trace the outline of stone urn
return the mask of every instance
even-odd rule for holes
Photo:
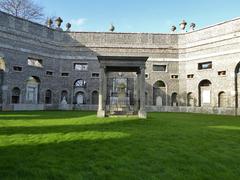
[[[177,26],[172,26],[171,29],[172,32],[175,32],[177,28],[175,27]]]
[[[191,23],[190,26],[190,31],[194,31],[196,27],[196,24],[195,23]]]
[[[112,23],[109,29],[110,32],[114,32],[115,30],[115,28],[113,24]]]
[[[51,28],[53,23],[52,19],[48,19],[47,22],[47,27]]]
[[[59,16],[55,21],[58,28],[60,28],[63,21]]]
[[[68,23],[66,25],[67,30],[65,31],[70,31],[71,25],[72,24]]]
[[[187,25],[187,22],[184,20],[179,24],[182,31],[184,31]]]

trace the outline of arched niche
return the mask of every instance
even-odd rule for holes
[[[194,97],[192,92],[189,92],[187,95],[187,106],[193,107],[194,105],[195,107]]]
[[[20,103],[20,99],[21,91],[18,87],[14,87],[12,90],[12,94],[11,103],[14,104],[19,104]]]
[[[166,106],[167,104],[167,87],[165,82],[161,80],[156,81],[153,85],[153,104],[157,106]]]
[[[49,88],[47,91],[46,89],[45,96],[45,104],[52,104],[52,92]]]
[[[92,101],[91,101],[93,105],[98,105],[99,95],[98,91],[93,91],[92,94]]]
[[[173,94],[172,92],[171,99],[171,106],[175,106],[174,107],[178,106],[178,95],[175,91]]]
[[[40,82],[41,84],[40,78],[39,78],[35,76],[32,76],[27,79],[26,92],[26,102],[30,104],[38,104],[39,102],[39,92]]]
[[[86,103],[85,93],[81,91],[80,91],[76,93],[75,96],[75,100],[76,104],[81,105]]]
[[[199,92],[199,104],[200,108],[202,106],[211,106],[212,100],[211,101],[212,97],[212,84],[210,80],[204,79],[206,80],[202,80],[199,84],[198,86]]]
[[[218,107],[227,107],[227,96],[225,92],[223,91],[221,91],[218,95]]]

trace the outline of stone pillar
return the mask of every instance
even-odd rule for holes
[[[137,77],[136,78],[134,92],[135,96],[134,109],[137,113],[138,112],[140,105],[139,103],[140,99],[140,91],[139,90],[140,86],[139,88],[140,82],[140,72],[137,72]]]
[[[138,114],[139,118],[145,118],[143,119],[147,118],[147,115],[145,107],[145,67],[140,67],[140,73],[139,82],[140,98],[140,108]]]
[[[105,67],[100,67],[100,73],[99,94],[99,103],[98,108],[97,117],[102,118],[106,116],[106,97],[107,91],[106,93],[107,89],[107,79],[106,74]]]

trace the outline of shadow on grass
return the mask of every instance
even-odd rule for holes
[[[0,132],[1,136],[6,136],[6,140],[12,136],[25,135],[26,140],[29,144],[19,145],[14,145],[14,140],[7,145],[0,147],[0,179],[91,179],[223,179],[237,179],[239,176],[240,157],[239,150],[239,144],[240,140],[239,131],[230,131],[225,129],[217,130],[208,127],[222,125],[231,126],[231,124],[240,125],[239,121],[230,121],[223,118],[218,121],[214,121],[214,116],[205,116],[191,115],[186,115],[162,113],[150,113],[148,120],[130,119],[114,119],[110,120],[102,119],[103,123],[91,124],[84,124],[35,127],[1,127]],[[54,142],[47,140],[52,134]],[[29,139],[33,134],[33,143]],[[77,137],[75,138],[67,137],[68,135]],[[89,116],[94,115],[91,112]]]
[[[62,135],[58,136],[60,141],[44,143],[38,142],[39,144],[30,143],[27,145],[14,145],[14,144],[0,148],[0,177],[7,179],[58,179],[96,179],[94,178],[107,179],[123,177],[134,179],[140,175],[147,178],[148,174],[146,171],[150,170],[150,164],[152,160],[148,162],[148,151],[146,151],[146,147],[147,143],[141,138],[143,130],[142,128],[146,128],[147,121],[137,119],[125,120],[120,120],[102,124],[61,126],[41,127],[23,127],[5,128],[1,129],[1,134],[9,135],[18,134],[37,134],[68,133],[71,135],[75,132],[80,134],[85,132],[89,139],[85,139],[81,137],[77,140],[71,140],[71,138],[65,141],[61,142]],[[98,139],[91,138],[93,132],[97,132]],[[142,173],[136,173],[136,171],[143,169]],[[39,137],[39,141],[44,140]],[[138,157],[145,157],[143,159]]]
[[[144,129],[136,120],[128,122],[123,122],[125,125],[120,122],[109,124],[105,124],[106,127],[100,125],[89,127],[88,129],[96,130],[101,133],[108,132],[120,132],[120,136],[107,138],[70,140],[61,142],[53,142],[44,144],[14,145],[4,147],[0,147],[0,177],[3,179],[177,179],[196,179],[219,179],[224,178],[229,179],[235,179],[239,177],[238,168],[240,164],[240,157],[237,153],[238,149],[232,149],[236,144],[229,144],[230,137],[225,137],[221,139],[222,146],[217,143],[218,136],[209,138],[207,141],[200,136],[193,135],[179,132],[172,135],[166,128],[155,128],[153,133],[148,129]],[[79,127],[74,131],[83,131]],[[227,130],[217,134],[226,134]],[[184,137],[179,138],[175,136],[177,134]],[[65,132],[65,130],[58,130],[58,132]],[[67,128],[67,132],[72,130]]]
[[[100,131],[98,132],[117,130],[122,130],[131,128],[134,126],[138,127],[139,123],[141,124],[145,121],[143,120],[137,119],[133,119],[129,120],[129,119],[124,118],[121,120],[117,120],[117,118],[115,122],[113,118],[112,121],[95,122],[97,123],[95,125],[93,122],[90,124],[79,124],[67,125],[63,125],[51,126],[53,125],[45,126],[32,126],[26,127],[22,126],[10,127],[0,127],[0,135],[4,135],[25,134],[38,134],[59,133],[69,133],[73,132],[94,131]]]

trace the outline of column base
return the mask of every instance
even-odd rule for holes
[[[139,110],[138,115],[139,118],[142,119],[146,119],[147,118],[147,114],[145,110]]]
[[[98,110],[97,115],[98,118],[102,118],[106,117],[106,113],[105,110]]]

